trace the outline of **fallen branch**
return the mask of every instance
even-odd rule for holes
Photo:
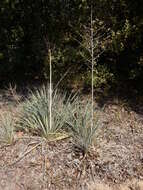
[[[15,165],[16,164],[20,161],[31,152],[43,143],[41,142],[39,143],[33,147],[31,149],[27,151],[15,161],[14,162],[3,167],[0,169],[5,169],[6,167],[10,167]]]

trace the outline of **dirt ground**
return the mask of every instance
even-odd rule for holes
[[[8,146],[0,145],[0,190],[68,190],[111,190],[115,189],[126,190],[143,190],[143,116],[141,112],[139,113],[128,108],[128,105],[124,102],[116,99],[111,101],[106,101],[104,113],[103,112],[101,119],[101,125],[97,133],[94,144],[87,156],[83,158],[82,155],[78,154],[73,150],[72,139],[69,138],[57,141],[47,142],[39,137],[32,137],[17,131],[15,135],[15,142],[11,145]],[[12,111],[15,114],[17,109],[19,109],[18,105],[19,97],[11,97],[8,95],[1,92],[0,99],[0,112]]]

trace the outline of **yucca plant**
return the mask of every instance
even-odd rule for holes
[[[23,109],[21,115],[20,113],[20,118],[19,123],[21,128],[28,132],[48,138],[52,135],[52,136],[57,134],[61,132],[66,120],[67,120],[67,116],[68,116],[65,108],[69,106],[70,105],[70,101],[72,101],[72,96],[68,98],[66,94],[62,95],[56,89],[52,94],[52,105],[51,109],[52,113],[52,121],[50,124],[50,108],[49,110],[50,102],[50,94],[49,87],[47,86],[43,86],[42,88],[38,89],[34,92],[31,92],[31,94],[29,98],[23,103]],[[52,127],[51,125],[52,122]]]
[[[96,113],[96,114],[92,121],[92,113],[91,106],[91,102],[85,103],[87,104],[82,104],[81,102],[77,102],[79,103],[75,104],[75,109],[69,110],[68,110],[70,115],[70,119],[67,123],[72,135],[74,142],[74,147],[83,153],[84,156],[87,152],[88,152],[89,148],[92,143],[93,142],[96,131],[99,125],[99,113]]]
[[[3,143],[12,144],[12,143],[14,140],[14,133],[15,121],[10,113],[6,114],[2,114],[0,117],[0,142]]]

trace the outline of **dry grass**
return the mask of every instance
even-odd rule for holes
[[[2,114],[0,117],[0,142],[3,143],[12,144],[14,140],[14,135],[15,121],[11,113],[5,113],[7,114]]]

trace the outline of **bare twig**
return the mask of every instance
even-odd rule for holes
[[[69,72],[71,69],[71,67],[67,69],[67,70],[58,82],[54,88],[54,90],[53,91],[57,89],[57,88],[61,82]]]
[[[9,167],[13,166],[23,159],[25,157],[35,149],[43,143],[41,142],[39,143],[27,151],[25,153],[12,163],[5,166],[0,169],[6,169],[4,168]]]

